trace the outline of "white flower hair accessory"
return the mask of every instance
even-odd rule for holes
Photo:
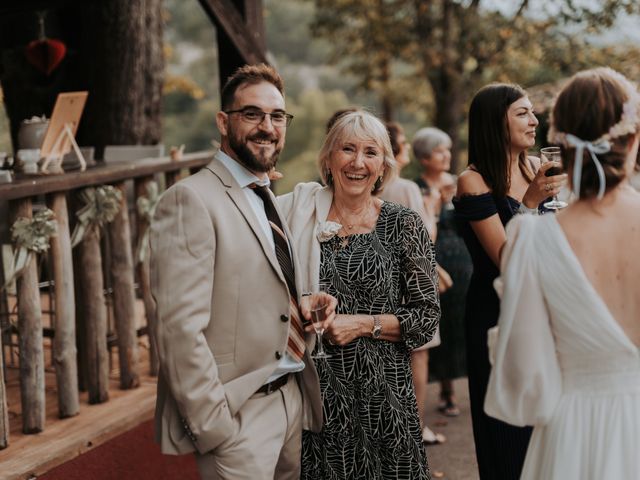
[[[633,89],[633,94],[623,105],[623,111],[620,120],[610,128],[608,132],[599,137],[599,138],[590,142],[593,144],[597,144],[603,141],[609,141],[627,135],[632,134],[637,132],[640,125],[640,95]],[[553,115],[550,115],[550,126],[547,137],[549,143],[557,145],[562,145],[566,147],[570,146],[567,140],[567,133],[556,131]]]
[[[316,236],[319,242],[323,243],[328,241],[335,236],[339,232],[343,225],[332,221],[326,221],[324,222],[319,222],[316,227]]]
[[[623,112],[620,121],[611,127],[607,134],[602,139],[609,140],[614,139],[626,135],[635,133],[640,123],[640,118],[638,106],[639,101],[637,93],[634,97],[623,104]]]

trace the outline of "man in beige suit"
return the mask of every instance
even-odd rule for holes
[[[309,325],[303,332],[302,321],[310,317],[306,297],[298,297],[305,287],[295,282],[296,259],[287,240],[288,228],[281,221],[272,193],[268,192],[268,172],[273,169],[284,144],[286,129],[292,117],[285,112],[282,80],[270,66],[243,66],[228,81],[222,91],[222,109],[215,118],[221,134],[221,147],[208,167],[168,189],[158,204],[150,235],[152,291],[157,304],[158,320],[154,333],[161,363],[156,410],[156,436],[164,453],[175,454],[194,452],[202,479],[299,479],[302,428],[319,431],[323,420],[317,373],[309,356],[313,340]],[[333,320],[336,300],[327,295],[327,325]]]

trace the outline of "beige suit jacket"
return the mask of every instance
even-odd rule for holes
[[[156,438],[164,453],[208,452],[239,431],[235,415],[245,402],[274,372],[286,348],[289,325],[289,294],[275,254],[242,190],[227,169],[215,158],[206,168],[169,188],[160,198],[150,233],[151,261],[151,285],[157,308],[158,321],[152,332],[157,343],[160,361],[156,410]],[[298,377],[303,396],[303,428],[319,431],[322,424],[322,411],[317,373],[307,350],[304,371]],[[307,345],[313,345],[313,335],[307,334]],[[304,291],[298,280],[298,292]]]

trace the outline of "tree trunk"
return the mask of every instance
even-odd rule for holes
[[[416,10],[415,27],[415,33],[421,48],[421,67],[423,75],[428,81],[432,88],[435,105],[435,115],[434,122],[435,126],[448,133],[452,141],[452,147],[451,172],[458,172],[458,148],[460,123],[462,118],[462,91],[460,55],[453,47],[453,37],[458,27],[455,15],[456,4],[448,0],[442,2],[438,17],[434,18],[429,3],[415,0],[414,5]],[[434,35],[435,24],[441,31],[438,36]]]
[[[461,98],[462,93],[459,83],[455,79],[443,72],[436,81],[431,83],[434,94],[435,106],[435,126],[449,134],[452,140],[451,159],[451,173],[458,173],[459,155],[459,132],[461,121],[461,107],[462,103]]]
[[[162,0],[111,0],[107,2],[73,2],[72,6],[53,7],[47,10],[45,21],[46,36],[63,41],[67,47],[67,54],[59,66],[49,76],[38,71],[25,60],[24,45],[38,37],[37,18],[34,11],[26,11],[0,19],[0,43],[2,75],[1,79],[5,105],[10,122],[14,149],[17,132],[21,121],[34,115],[50,115],[57,95],[61,91],[88,90],[89,96],[77,135],[79,145],[96,146],[96,156],[101,159],[104,146],[111,144],[154,144],[161,141],[161,101],[164,65],[162,27]]]
[[[385,54],[382,59],[380,67],[381,69],[381,100],[383,116],[383,120],[390,123],[393,119],[394,105],[394,98],[391,85],[391,66],[389,57]]]
[[[112,0],[108,2],[99,2],[93,7],[89,5],[85,8],[84,23],[84,47],[81,54],[88,69],[90,92],[81,137],[82,144],[96,146],[96,155],[101,158],[104,146],[111,144],[155,144],[161,140],[161,99],[164,62],[162,47],[162,15],[161,0]]]

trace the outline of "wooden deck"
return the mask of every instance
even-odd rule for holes
[[[45,339],[46,426],[44,432],[33,435],[25,435],[21,433],[22,424],[19,385],[19,371],[17,363],[13,366],[8,358],[6,385],[10,428],[9,446],[0,452],[0,480],[32,479],[65,462],[152,418],[156,395],[156,379],[148,375],[148,339],[140,336],[141,386],[131,390],[119,390],[119,379],[117,346],[111,351],[112,366],[110,370],[109,401],[96,405],[89,405],[87,392],[80,393],[80,414],[71,418],[59,419],[55,376],[51,364],[50,357],[51,347],[49,339]],[[136,306],[138,311],[136,316],[142,323],[143,307],[139,300]]]

